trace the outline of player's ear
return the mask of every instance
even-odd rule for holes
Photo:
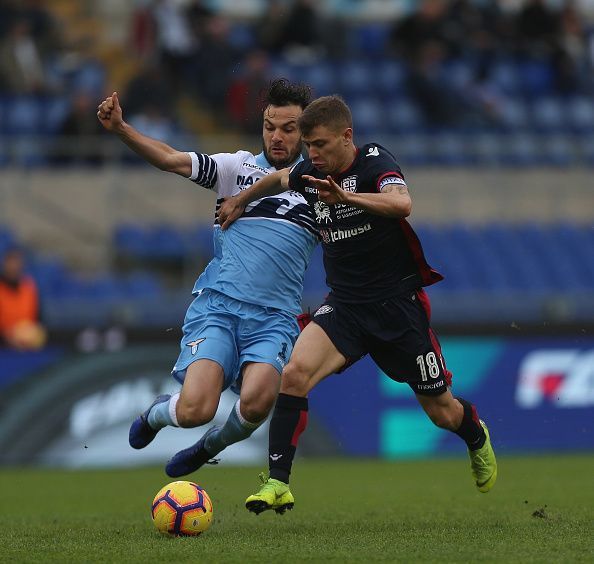
[[[348,128],[344,131],[343,136],[344,144],[345,146],[349,145],[352,141],[353,137],[353,132],[352,128]]]

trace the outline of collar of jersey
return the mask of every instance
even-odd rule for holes
[[[267,160],[264,154],[264,152],[259,153],[261,154],[256,155],[255,160],[255,164],[260,167],[270,169],[268,168],[273,168],[269,162]],[[293,164],[292,162],[290,166],[292,166],[304,160],[302,155],[299,155],[299,157]]]

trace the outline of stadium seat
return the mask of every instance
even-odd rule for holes
[[[553,97],[545,97],[534,101],[531,105],[531,119],[532,125],[538,132],[558,132],[566,129],[567,123],[564,109],[560,101]]]
[[[515,98],[506,98],[502,100],[500,108],[500,118],[502,126],[507,130],[512,131],[525,130],[531,125],[529,111],[525,103],[521,99]]]
[[[594,99],[584,96],[577,96],[566,101],[563,111],[566,116],[569,127],[578,133],[594,133]]]
[[[372,63],[360,59],[358,60],[350,60],[340,64],[338,71],[338,85],[339,90],[345,98],[350,99],[360,96],[367,96],[375,94],[375,79],[376,73]]]
[[[517,66],[513,62],[502,60],[496,63],[491,70],[489,82],[495,87],[497,91],[503,94],[514,96],[520,93],[521,89],[521,84]]]
[[[367,97],[362,97],[350,101],[350,105],[355,121],[356,132],[362,136],[368,137],[366,140],[362,139],[361,142],[366,141],[371,141],[370,137],[382,130],[384,126],[385,122],[383,118],[383,110],[381,102]]]
[[[402,133],[412,133],[419,132],[423,129],[424,121],[421,113],[417,106],[407,98],[401,97],[392,100],[385,109],[387,121],[391,133],[395,134]]]

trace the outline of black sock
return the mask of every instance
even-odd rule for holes
[[[462,422],[459,428],[454,432],[464,440],[471,451],[481,448],[484,444],[486,439],[486,435],[483,428],[480,423],[478,415],[475,406],[462,398],[456,396],[456,399],[462,404],[464,411]]]
[[[289,484],[289,477],[299,437],[307,425],[308,407],[308,397],[298,397],[280,393],[277,400],[271,420],[269,431],[269,463],[270,477]]]

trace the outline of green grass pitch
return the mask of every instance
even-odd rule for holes
[[[472,485],[466,459],[385,462],[367,460],[297,461],[291,486],[296,499],[295,509],[281,517],[269,511],[257,517],[243,508],[244,498],[258,488],[258,468],[209,467],[189,477],[207,489],[214,503],[215,522],[209,531],[197,538],[171,538],[160,536],[150,521],[150,503],[158,489],[170,481],[160,468],[80,471],[25,469],[0,469],[0,562],[243,562],[519,562],[594,562],[594,455],[555,456],[499,458],[499,481],[489,494],[479,494]]]

